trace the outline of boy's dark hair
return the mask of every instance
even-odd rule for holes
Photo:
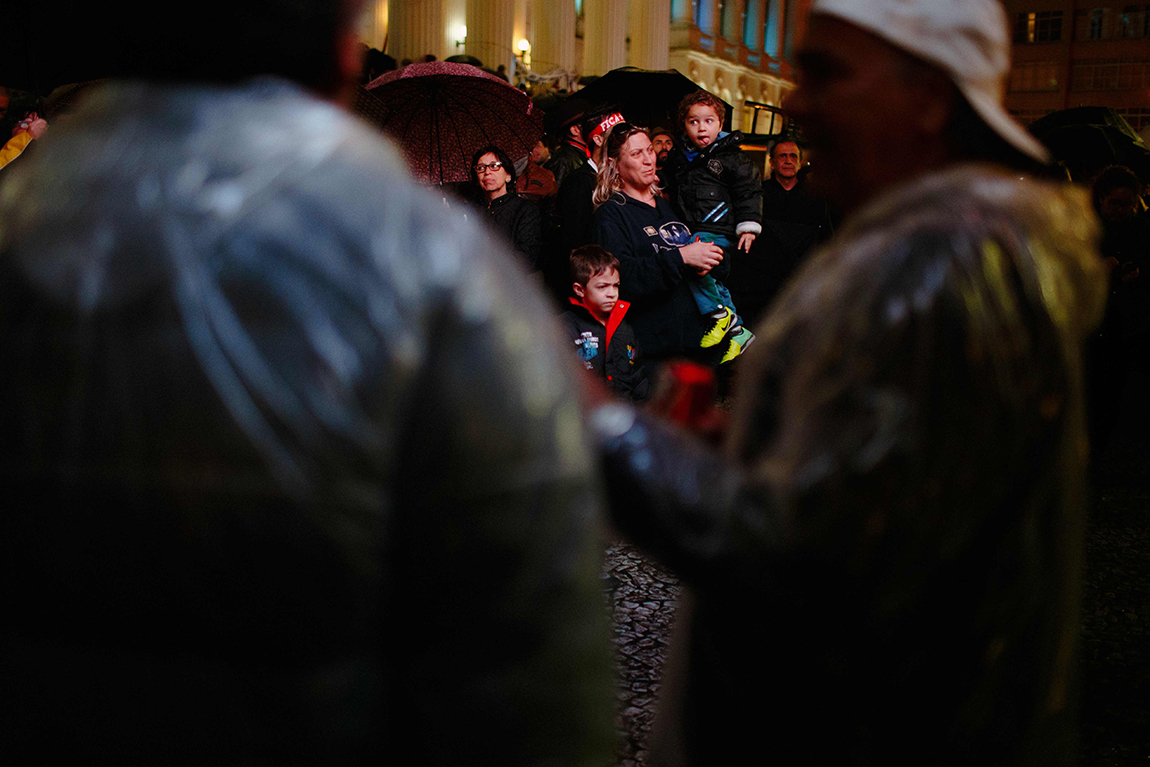
[[[720,123],[724,122],[726,115],[726,108],[724,103],[711,93],[700,89],[683,97],[677,108],[677,123],[680,130],[685,130],[685,124],[689,111],[693,106],[702,105],[711,107],[715,113]]]
[[[489,145],[480,149],[473,155],[470,166],[469,171],[473,183],[477,189],[479,188],[478,175],[474,168],[482,156],[489,153],[494,154],[505,170],[510,176],[507,186],[508,193],[515,192],[516,176],[514,165],[506,153],[501,149],[494,145]]]
[[[592,244],[582,246],[573,250],[570,255],[570,269],[573,282],[585,286],[592,278],[612,269],[618,271],[620,266],[618,259],[612,254],[600,246]]]

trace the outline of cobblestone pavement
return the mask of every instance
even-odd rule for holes
[[[621,741],[616,767],[639,767],[645,764],[648,738],[656,709],[656,700],[670,639],[680,586],[676,578],[639,553],[633,546],[621,543],[609,547],[606,553],[604,567],[615,648],[618,697],[616,725]]]

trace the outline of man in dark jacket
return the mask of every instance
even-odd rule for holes
[[[633,402],[647,398],[649,385],[641,360],[634,332],[624,319],[630,304],[619,299],[620,280],[618,259],[598,245],[587,245],[573,251],[570,260],[574,295],[569,302],[569,308],[560,319],[584,367],[620,397]]]
[[[728,285],[737,306],[752,325],[763,315],[770,302],[813,248],[830,238],[833,230],[826,200],[810,192],[806,174],[802,173],[803,153],[801,147],[792,140],[780,140],[770,148],[771,177],[762,182],[763,216],[763,230],[746,257],[736,259],[732,266]]]
[[[550,171],[554,177],[557,187],[561,187],[568,174],[585,164],[591,155],[590,148],[586,141],[582,127],[582,122],[588,110],[588,103],[576,97],[568,97],[559,108],[558,118],[561,141],[543,167]]]
[[[126,81],[110,81],[54,133],[36,157],[7,169],[0,212],[0,464],[5,497],[0,509],[0,741],[7,764],[34,764],[46,755],[111,764],[609,765],[614,749],[610,655],[599,581],[598,485],[582,438],[569,358],[556,348],[543,301],[512,257],[409,181],[395,152],[365,125],[330,102],[359,67],[348,51],[357,10],[335,0],[207,2],[184,41],[157,35],[148,17],[78,2],[61,23],[87,18],[86,34],[124,42]]]
[[[720,456],[620,403],[595,411],[617,526],[676,571],[695,596],[692,608],[676,619],[687,666],[669,670],[664,685],[665,738],[653,742],[649,764],[1005,765],[1030,767],[1073,764],[1075,651],[1083,521],[1082,342],[1100,316],[1106,286],[1096,252],[1097,228],[1083,191],[1032,175],[1047,153],[1002,107],[1011,41],[1006,13],[996,0],[816,0],[799,60],[802,84],[786,105],[818,152],[830,189],[850,217],[831,243],[802,267],[759,328],[761,338],[743,361],[728,447]]]
[[[597,173],[602,160],[603,136],[611,126],[623,120],[622,114],[600,107],[584,115],[580,127],[584,142],[591,149],[591,156],[565,177],[557,196],[559,225],[556,250],[550,255],[551,265],[545,273],[549,287],[564,306],[571,290],[569,258],[575,249],[591,243],[594,238],[594,206],[592,198],[597,182]]]

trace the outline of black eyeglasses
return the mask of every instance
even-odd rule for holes
[[[499,160],[486,165],[482,164],[478,164],[474,166],[475,174],[481,174],[487,171],[496,171],[502,168],[504,166]]]

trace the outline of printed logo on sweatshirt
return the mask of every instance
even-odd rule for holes
[[[665,244],[672,247],[680,247],[689,244],[693,238],[690,229],[684,224],[678,221],[674,221],[663,225],[659,230],[660,237]]]
[[[636,355],[635,350],[633,346],[629,344],[626,345],[626,350],[629,364],[634,365]]]
[[[648,226],[644,228],[644,232],[649,236],[657,236],[657,230],[653,226]]]

